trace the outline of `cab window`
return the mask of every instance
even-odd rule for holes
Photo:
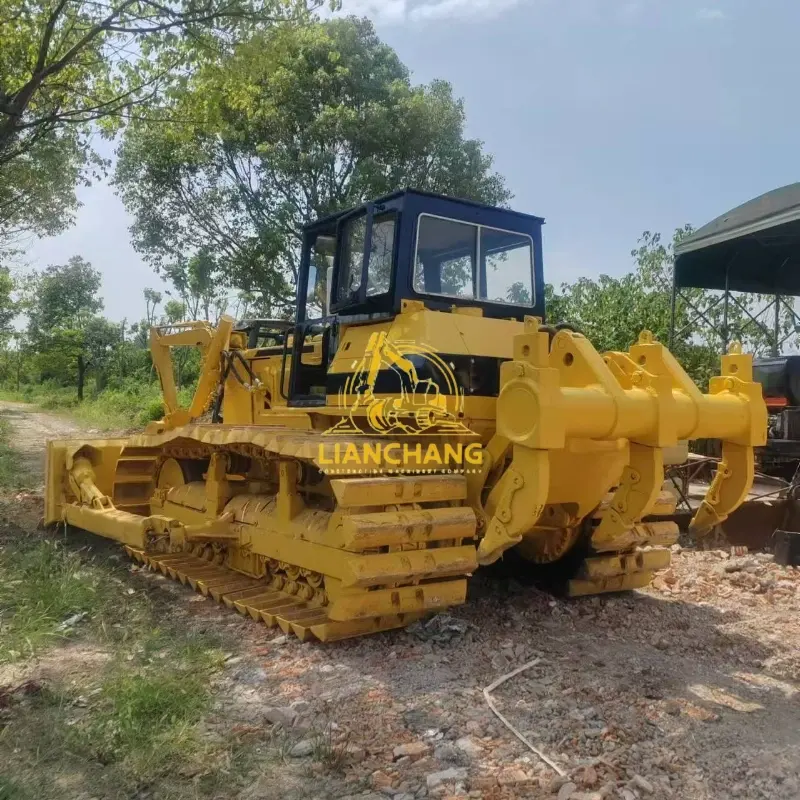
[[[394,251],[396,218],[393,213],[374,217],[372,224],[370,249],[367,267],[367,282],[365,294],[369,297],[380,295],[390,290],[394,261]],[[365,214],[348,221],[344,226],[339,285],[337,299],[340,304],[357,300],[361,286],[367,224],[367,218]]]
[[[373,221],[368,269],[367,287],[366,296],[375,296],[388,292],[390,288],[394,257],[395,215],[386,215],[381,217],[375,217]]]
[[[532,239],[526,235],[422,214],[419,219],[414,274],[414,288],[418,293],[441,295],[466,299],[520,305],[533,305],[532,275],[533,259]]]
[[[366,232],[366,214],[346,221],[344,228],[338,295],[337,299],[341,304],[355,298],[361,286],[362,270]]]
[[[441,218],[422,215],[419,221],[417,248],[415,262],[414,287],[417,292],[438,294],[475,299],[474,278],[477,250],[477,226]]]
[[[479,298],[493,302],[526,305],[532,305],[532,289],[531,285],[532,265],[532,241],[528,236],[485,227],[480,228],[480,242],[482,273],[485,277],[485,281],[480,288]]]
[[[335,248],[335,237],[327,235],[318,235],[311,250],[306,300],[306,319],[322,319],[329,314],[331,280]]]

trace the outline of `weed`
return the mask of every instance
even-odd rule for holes
[[[337,735],[332,725],[327,725],[323,731],[315,732],[312,738],[314,748],[313,753],[314,760],[322,764],[328,769],[334,771],[341,771],[346,764],[349,754],[350,734]]]
[[[0,774],[0,800],[27,800],[32,797],[28,792],[21,788],[19,784]]]
[[[109,600],[112,588],[109,582],[104,583],[101,575],[93,563],[86,564],[78,553],[55,541],[38,540],[6,542],[0,548],[0,662],[16,660],[31,655],[43,645],[55,639],[69,636],[72,628],[80,624],[84,616],[93,613]]]
[[[273,747],[279,759],[284,762],[291,760],[293,748],[301,741],[305,740],[311,743],[310,758],[332,771],[341,771],[344,767],[349,756],[350,734],[339,731],[332,719],[330,707],[325,703],[319,718],[319,726],[313,726],[310,731],[300,734],[295,731],[278,727],[272,734],[272,741]]]
[[[27,402],[49,411],[63,412],[96,430],[109,430],[143,426],[149,421],[163,418],[164,410],[159,383],[129,379],[115,387],[109,387],[95,393],[88,391],[85,400],[79,403],[73,387],[61,387],[46,383],[26,386],[21,392],[0,391],[0,399]],[[193,387],[184,387],[179,393],[180,405],[189,406],[193,393]]]
[[[193,640],[156,630],[139,635],[134,652],[120,657],[102,685],[98,704],[88,722],[79,729],[81,743],[104,763],[123,761],[135,772],[144,769],[150,772],[179,755],[196,749],[194,725],[200,721],[208,707],[211,677],[223,662],[223,657],[214,640],[201,638]]]

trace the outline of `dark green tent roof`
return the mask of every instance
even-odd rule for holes
[[[675,278],[677,287],[693,287],[723,290],[727,285],[730,290],[768,294],[800,295],[800,182],[773,190],[737,207],[715,219],[682,241],[675,249]]]

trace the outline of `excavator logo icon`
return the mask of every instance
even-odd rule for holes
[[[339,393],[339,406],[348,409],[348,414],[325,432],[329,434],[377,434],[386,436],[455,435],[475,435],[463,424],[464,390],[458,385],[452,366],[430,348],[412,341],[389,340],[386,331],[371,333],[363,358],[354,364],[354,368]]]

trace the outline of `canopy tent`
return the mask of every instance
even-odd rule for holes
[[[777,356],[781,346],[792,334],[781,337],[778,327],[781,309],[790,313],[795,321],[795,334],[800,327],[800,317],[795,313],[792,298],[800,295],[800,183],[794,183],[761,195],[721,215],[684,239],[676,246],[673,279],[671,341],[674,337],[676,297],[681,297],[693,310],[699,319],[709,322],[707,310],[693,305],[681,291],[684,287],[724,291],[723,295],[711,301],[710,306],[723,302],[724,317],[718,332],[726,349],[733,332],[728,329],[728,308],[732,301],[750,318],[748,324],[758,325],[768,336],[772,353]],[[752,314],[731,292],[751,293],[772,296],[771,300],[756,314]],[[773,324],[768,328],[764,323],[770,315]]]
[[[761,195],[723,214],[682,241],[675,249],[675,281],[677,288],[691,287],[777,295],[800,296],[800,183],[795,183]]]

